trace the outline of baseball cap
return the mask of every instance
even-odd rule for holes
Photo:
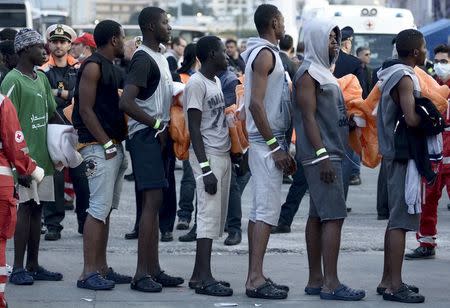
[[[73,41],[73,44],[82,44],[91,47],[96,48],[96,44],[94,40],[94,38],[92,34],[86,32],[84,33]]]

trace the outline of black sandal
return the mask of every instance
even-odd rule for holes
[[[289,292],[290,288],[286,285],[280,285],[275,283],[269,278],[267,278],[266,281],[270,283],[276,288],[282,290],[286,292]]]
[[[175,277],[167,275],[164,271],[161,271],[158,275],[154,276],[154,281],[160,284],[164,287],[176,287],[184,283],[184,279],[180,277]]]
[[[149,292],[154,293],[163,291],[162,290],[162,286],[161,284],[154,281],[151,276],[147,275],[137,280],[131,282],[130,287],[131,289],[142,292]]]
[[[225,297],[226,296],[232,296],[233,294],[233,290],[229,287],[227,287],[223,285],[218,281],[214,281],[207,283],[203,282],[195,289],[195,293],[204,295],[215,296]]]
[[[383,299],[385,300],[398,302],[407,303],[422,303],[425,301],[425,297],[417,293],[415,293],[404,285],[402,285],[399,290],[393,293],[386,293],[386,291],[383,295]]]
[[[201,281],[189,281],[188,285],[190,289],[194,289],[195,290],[197,288],[201,286]],[[223,281],[218,281],[220,284],[226,287],[230,287],[231,286],[229,282]]]
[[[405,286],[413,292],[415,293],[419,293],[419,289],[418,287],[413,285],[409,285],[405,283],[402,284]],[[383,295],[385,292],[387,288],[385,287],[377,287],[376,291],[378,295]]]
[[[265,283],[258,287],[254,289],[246,289],[246,295],[251,298],[270,299],[283,299],[287,298],[288,294],[288,293],[282,290],[277,288],[271,283],[267,281]]]

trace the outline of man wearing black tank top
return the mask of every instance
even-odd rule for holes
[[[163,190],[168,187],[167,172],[167,147],[168,131],[167,126],[170,119],[169,111],[172,100],[173,88],[172,77],[167,60],[161,51],[161,44],[169,42],[171,31],[166,12],[158,7],[146,7],[141,12],[138,19],[143,36],[142,44],[135,53],[131,61],[124,92],[120,101],[120,107],[130,117],[128,121],[129,147],[132,162],[135,179],[137,190],[142,197],[142,212],[139,225],[138,248],[138,262],[136,272],[131,285],[132,289],[143,292],[161,292],[162,287],[175,287],[185,282],[182,278],[169,276],[160,268],[158,250],[158,230],[159,224],[158,215],[164,199]]]
[[[106,252],[109,230],[109,219],[112,209],[116,209],[119,203],[123,175],[127,167],[127,163],[121,143],[126,137],[127,131],[123,112],[119,110],[119,81],[113,63],[113,59],[124,57],[124,32],[120,24],[111,20],[104,20],[97,25],[94,31],[94,38],[98,48],[97,52],[85,60],[80,70],[75,91],[75,102],[73,116],[74,126],[78,131],[80,150],[86,165],[86,174],[89,184],[90,195],[88,213],[84,227],[83,238],[84,266],[83,271],[77,283],[77,287],[93,290],[110,290],[117,284],[131,282],[131,277],[118,274],[107,265]]]

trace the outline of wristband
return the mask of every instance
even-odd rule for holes
[[[102,148],[106,149],[112,146],[113,144],[112,140],[110,140],[102,146],[104,147]]]
[[[327,150],[323,147],[324,148],[320,148],[320,149],[316,151],[316,156],[320,156],[322,154],[327,153]]]
[[[281,146],[277,146],[276,148],[266,154],[265,154],[264,158],[266,158],[272,154],[278,151],[279,150],[281,150]]]
[[[114,148],[105,149],[105,153],[107,154],[111,154],[117,152],[117,151],[116,147],[112,147]]]
[[[266,142],[267,145],[269,146],[277,142],[277,140],[274,136],[273,138],[267,141]]]
[[[196,180],[198,180],[204,177],[213,173],[211,169],[210,171],[200,175],[196,177]]]
[[[200,163],[199,164],[201,169],[205,168],[206,167],[210,167],[210,165],[209,161],[204,162]]]
[[[161,123],[161,119],[156,119],[156,121],[153,127],[155,129],[159,129]]]
[[[320,157],[316,159],[311,162],[312,165],[324,160],[329,158],[329,155],[325,155],[325,156]]]
[[[163,128],[158,130],[157,131],[155,134],[155,139],[160,133],[164,132],[167,127],[167,124],[164,124]]]

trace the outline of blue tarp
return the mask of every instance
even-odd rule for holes
[[[438,45],[443,44],[450,44],[450,19],[442,19],[427,25],[421,28],[420,30],[424,35],[427,43],[427,47],[429,54],[429,58],[433,59],[434,55],[433,49]]]

